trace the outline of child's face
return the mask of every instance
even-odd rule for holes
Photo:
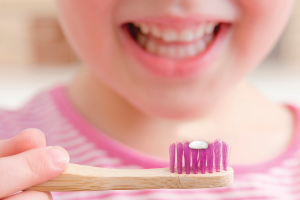
[[[71,42],[81,57],[87,64],[90,70],[102,81],[138,108],[149,114],[162,117],[175,118],[194,117],[202,114],[212,107],[241,81],[248,72],[260,63],[273,46],[284,26],[290,12],[292,0],[152,0],[58,0],[60,15],[64,28]]]

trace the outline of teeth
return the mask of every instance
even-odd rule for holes
[[[204,51],[206,47],[206,45],[205,41],[201,40],[199,40],[196,45],[197,46],[197,50],[200,52]]]
[[[141,32],[146,35],[150,33],[150,27],[146,24],[142,23],[140,26]]]
[[[172,58],[176,57],[177,49],[177,48],[173,46],[169,46],[171,47],[168,47],[167,51],[167,55]]]
[[[147,37],[146,36],[142,34],[138,34],[137,37],[137,42],[138,42],[140,46],[144,47],[145,46],[147,41]]]
[[[167,47],[163,46],[159,46],[157,50],[158,55],[162,56],[166,56],[167,54]]]
[[[177,59],[181,59],[193,57],[202,52],[205,51],[206,47],[210,44],[214,37],[213,33],[217,23],[213,23],[199,24],[196,28],[192,29],[185,29],[181,31],[169,28],[162,28],[155,25],[150,25],[143,23],[134,23],[134,25],[140,28],[141,32],[138,32],[137,37],[137,43],[147,51],[152,54],[154,54],[159,56],[172,58]],[[148,37],[150,33],[152,37]],[[181,42],[177,45],[176,42]]]
[[[187,48],[187,55],[190,57],[195,57],[193,56],[197,55],[198,51],[197,50],[197,46],[193,44],[191,46],[190,44]]]
[[[186,56],[186,48],[182,47],[179,47],[177,51],[177,55],[179,59],[181,58],[185,58]]]
[[[166,42],[174,42],[178,40],[178,35],[176,31],[171,29],[167,29],[163,31],[162,39]]]
[[[207,35],[203,38],[206,43],[210,43],[212,41],[213,37],[212,35]]]
[[[155,25],[150,26],[144,23],[134,23],[135,26],[140,27],[141,32],[145,35],[151,34],[153,36],[157,38],[159,38],[166,42],[191,42],[195,40],[199,39],[206,35],[210,35],[214,33],[213,32],[217,24],[213,22],[205,24],[202,23],[195,28],[193,29],[185,29],[181,31],[174,29],[169,28],[165,29],[159,27]]]
[[[193,31],[194,30],[183,30],[179,35],[179,41],[184,42],[190,42],[194,40],[195,39],[195,35]]]
[[[156,26],[152,26],[150,30],[151,34],[155,37],[160,38],[162,37],[162,33],[160,29]]]
[[[207,44],[205,40],[206,39],[201,39],[194,44],[186,45],[167,45],[169,46],[164,45],[160,45],[152,39],[143,39],[143,42],[145,42],[145,49],[150,53],[164,57],[165,56],[170,58],[181,59],[192,57],[193,57],[202,52],[206,49]],[[139,35],[138,38],[140,38]]]
[[[205,31],[206,27],[204,25],[200,25],[196,30],[196,38],[201,38],[205,35],[206,29]]]
[[[206,27],[206,31],[205,29],[206,34],[212,34],[216,25],[215,23],[208,23]]]
[[[157,49],[157,44],[152,40],[151,40],[147,42],[146,47],[147,51],[151,53],[155,53]]]

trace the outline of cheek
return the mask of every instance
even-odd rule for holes
[[[275,44],[283,29],[289,16],[292,5],[292,0],[247,0],[238,0],[241,10],[240,17],[240,21],[236,25],[235,30],[234,43],[236,58],[244,61],[248,67],[252,66],[256,66],[262,60]]]
[[[115,40],[114,39],[115,29],[113,21],[113,11],[116,0],[111,0],[107,1],[91,0],[88,2],[81,0],[57,0],[60,20],[65,32],[72,46],[77,52],[84,62],[86,62],[88,66],[97,71],[105,70],[105,66],[109,66],[109,60],[112,60],[114,49],[113,50]],[[102,66],[98,66],[100,62]]]

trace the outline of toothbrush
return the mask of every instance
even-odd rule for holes
[[[223,158],[222,156],[223,166],[222,170],[219,165],[220,159],[220,145],[221,141],[217,140],[214,143],[207,145],[202,141],[187,143],[189,142],[173,144],[170,147],[170,168],[142,169],[114,169],[93,167],[74,164],[69,164],[64,173],[49,181],[32,187],[25,190],[40,191],[59,192],[82,191],[124,190],[155,189],[186,189],[207,188],[224,187],[232,184],[234,171],[231,167],[227,166],[228,154],[228,148],[227,144],[223,142],[222,146]],[[177,150],[177,168],[175,168],[175,147]],[[192,174],[190,171],[190,158],[192,158]],[[185,166],[183,169],[182,159],[184,153]],[[212,159],[215,159],[215,168],[213,170]],[[207,167],[205,164],[204,157],[206,157]],[[200,172],[198,175],[198,168],[200,165]]]

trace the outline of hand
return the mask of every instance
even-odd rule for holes
[[[48,200],[53,198],[50,193],[43,192],[27,191],[15,194],[15,193],[40,183],[45,182],[55,177],[64,172],[67,167],[69,160],[69,155],[62,147],[46,147],[46,139],[44,134],[40,131],[36,129],[27,129],[16,136],[8,140],[0,141],[0,199],[11,200]]]

